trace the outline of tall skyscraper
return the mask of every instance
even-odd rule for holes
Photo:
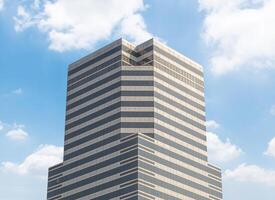
[[[161,199],[166,200],[222,200],[222,185],[220,169],[208,163],[205,120],[204,81],[202,67],[174,50],[153,39],[136,46],[122,39],[120,39],[69,65],[68,78],[66,114],[64,154],[64,162],[49,168],[47,200],[105,200],[109,199],[132,200],[138,199],[143,200]]]

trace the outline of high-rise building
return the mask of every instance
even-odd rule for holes
[[[163,44],[153,39],[136,46],[122,39],[120,39],[69,65],[67,93],[64,157],[64,162],[54,166],[49,169],[47,200],[105,200],[109,199],[132,200],[138,199],[143,200],[161,199],[166,200],[222,200],[222,185],[220,169],[208,163],[205,121],[204,81],[202,66],[189,59]]]

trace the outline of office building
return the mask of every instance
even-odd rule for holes
[[[220,169],[208,163],[205,117],[205,106],[203,68],[195,62],[158,41],[152,39],[136,46],[122,39],[120,39],[71,64],[68,71],[64,156],[64,162],[49,168],[47,200],[105,200],[109,199],[132,200],[152,200],[156,199],[165,200],[222,200],[222,185]]]

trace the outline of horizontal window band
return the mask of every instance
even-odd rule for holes
[[[196,127],[204,131],[206,131],[206,129],[205,125],[189,118],[190,117],[187,117],[183,114],[178,113],[180,112],[175,112],[175,110],[173,110],[167,107],[156,102],[155,101],[154,107],[162,111],[179,119]]]
[[[90,141],[102,136],[103,136],[113,131],[117,130],[121,128],[121,124],[120,123],[116,123],[118,124],[113,125],[101,130],[89,135],[79,139],[75,141],[68,144],[65,144],[64,147],[64,151],[68,150],[72,148],[80,145],[88,141]]]
[[[63,176],[63,174],[61,172],[60,174],[50,177],[49,175],[48,180],[49,181],[51,181],[58,178]]]
[[[211,195],[209,195],[210,199],[217,200],[221,200],[221,198],[217,198]]]
[[[61,200],[59,199],[63,196],[59,195],[51,198],[47,198],[47,200]]]
[[[153,91],[138,91],[128,90],[124,90],[122,91],[121,92],[121,96],[131,96],[136,97],[134,96],[141,97],[145,97],[152,96],[153,98],[153,93],[154,95]]]
[[[120,142],[122,142],[126,141],[135,137],[137,137],[137,134],[135,133],[121,133],[121,138]]]
[[[54,190],[56,190],[56,189],[61,187],[63,185],[60,184],[58,185],[57,185],[53,187],[49,187],[47,188],[47,192]]]
[[[207,149],[206,145],[200,144],[202,143],[197,142],[194,140],[184,136],[184,135],[181,134],[177,132],[173,131],[170,129],[168,129],[168,128],[157,123],[155,123],[154,126],[154,128],[160,131],[172,136],[173,137],[177,138],[177,139],[194,146],[202,150],[207,151]]]
[[[137,160],[138,158],[139,157],[136,156],[132,157],[128,159],[124,160],[120,162],[120,165],[124,165],[123,164],[131,162]]]
[[[127,198],[127,200],[140,200],[138,198],[134,199],[131,199],[130,197],[130,199],[126,197],[134,196],[132,195],[137,195],[138,193],[138,191],[134,192],[133,192],[129,194],[122,196],[118,199],[122,199],[120,200],[125,199]]]
[[[110,76],[105,79],[101,79],[103,80],[97,82],[94,84],[87,86],[87,87],[80,90],[72,94],[67,97],[67,100],[70,100],[75,98],[79,96],[95,89],[100,86],[105,84],[108,82],[112,81],[116,78],[120,76],[120,72],[117,73]],[[154,82],[153,81],[141,80],[124,80],[120,81],[121,86],[153,86],[154,84]]]
[[[69,70],[68,74],[69,76],[84,69],[89,66],[109,56],[117,52],[122,50],[121,45],[120,45],[116,47],[96,57],[92,59],[73,69]]]
[[[217,196],[221,195],[221,193],[209,188],[209,187],[203,185],[177,175],[169,172],[167,171],[165,171],[160,168],[154,167],[156,166],[149,165],[143,162],[139,161],[139,166],[140,166],[154,173],[158,174],[167,178],[178,182],[188,186],[206,193],[211,194],[215,196]]]
[[[66,134],[65,136],[65,140],[67,140],[74,137],[79,135],[87,131],[89,131],[98,127],[99,126],[103,125],[103,124],[117,119],[121,117],[120,113],[118,113],[109,117],[99,121],[97,122],[99,123],[95,124],[87,125],[90,127],[83,127],[83,129],[80,129],[69,134]],[[120,128],[154,128],[154,123],[152,122],[121,122],[120,124]],[[72,134],[74,135],[71,135]]]
[[[121,117],[121,113],[119,112],[117,113],[116,113],[108,117],[106,117],[100,120],[88,125],[71,132],[72,133],[67,133],[65,136],[65,140],[67,140],[80,135],[88,131],[92,131],[91,130],[103,125],[111,121],[113,121],[120,118]]]
[[[154,188],[155,188],[155,185],[148,183],[140,179],[138,179],[138,182],[149,187]]]
[[[121,143],[117,145],[110,148],[106,149],[94,154],[88,156],[79,160],[72,162],[53,172],[49,172],[51,176],[52,176],[61,172],[65,172],[66,171],[74,168],[84,164],[95,160],[101,157],[108,155],[117,151],[119,151],[135,144],[137,144],[138,139],[136,138],[133,139],[128,141],[124,143]]]
[[[163,101],[171,105],[176,107],[181,110],[195,117],[201,119],[199,120],[205,121],[205,116],[195,111],[194,110],[187,107],[182,104],[177,102],[172,99],[165,96],[157,92],[154,92],[154,97],[158,98],[158,99]]]
[[[77,120],[72,122],[65,125],[65,130],[68,130],[76,126],[80,125],[93,119],[103,115],[109,112],[121,107],[121,103],[120,102],[116,102],[118,103],[115,103],[107,107],[105,107],[102,109],[92,113],[88,115],[78,119]]]
[[[213,176],[212,174],[208,174],[209,177],[214,179],[220,182],[222,182],[221,177]]]
[[[86,87],[71,94],[67,96],[67,101],[75,98],[76,97],[77,97],[88,92],[105,84],[119,77],[121,77],[121,73],[119,72],[117,72],[109,76],[94,83],[93,84]]]
[[[93,150],[103,147],[120,139],[120,133],[115,135],[114,135],[105,139],[99,141],[88,146],[83,147],[78,150],[68,154],[65,154],[64,157],[65,160],[71,159],[75,157],[86,153]]]
[[[155,197],[149,195],[143,192],[139,191],[139,195],[140,195],[138,199],[139,200],[155,200]]]
[[[222,192],[222,189],[209,184],[209,187],[215,190],[219,190],[217,191]]]
[[[182,82],[185,82],[182,84],[186,85],[190,85],[188,86],[193,88],[191,89],[195,88],[194,89],[199,91],[203,93],[204,91],[204,87],[201,86],[191,80],[185,76],[184,75],[180,75],[180,74],[174,71],[169,68],[171,66],[166,66],[159,63],[160,62],[155,62],[154,66],[163,72],[173,77],[172,78],[172,79],[176,79]]]
[[[216,186],[219,187],[221,187],[221,182],[219,181],[214,180],[210,178],[192,170],[177,164],[173,162],[171,162],[160,157],[149,153],[145,151],[139,149],[139,153],[138,154],[143,156],[155,162],[168,167],[172,169],[176,170],[188,175]],[[207,171],[208,171],[208,168],[203,165],[200,164],[195,162],[195,164],[197,169],[198,168],[202,170]],[[162,153],[164,154],[169,156],[170,155],[166,153]],[[175,158],[175,159],[180,160],[179,158]],[[182,161],[184,162],[188,164],[188,162]],[[194,163],[194,160],[193,162],[190,164]],[[192,166],[194,166],[193,164]]]
[[[124,172],[119,175],[122,176],[129,174],[133,172],[138,171],[138,166],[137,168],[131,169]]]
[[[89,61],[84,63],[78,67],[74,68],[75,69],[70,70],[68,74],[69,76],[79,71],[94,64],[99,61],[102,60],[111,55],[122,50],[122,49],[121,45],[120,45],[99,56],[98,56],[93,59]],[[103,63],[99,65],[94,67],[90,70],[89,69],[88,74],[91,74],[99,69],[101,69],[105,66],[118,61],[121,60],[122,60],[122,55],[120,55]],[[76,81],[77,80],[81,80],[79,79],[83,78],[83,74],[82,76],[78,76],[73,80],[72,78],[68,83],[70,84]],[[152,46],[145,49],[147,49],[148,50],[144,51],[146,53],[153,50],[153,48]],[[139,53],[138,53],[139,56],[144,55]],[[130,54],[134,56],[134,55],[130,53]],[[85,72],[84,75],[86,75]],[[131,49],[130,51],[132,52]],[[135,52],[134,54],[136,55]],[[129,53],[128,51],[127,53]]]
[[[157,82],[153,83],[150,81],[146,82],[142,81],[134,82],[122,82],[118,82],[113,84],[101,90],[80,99],[75,102],[68,105],[67,106],[67,110],[69,110],[84,103],[112,90],[121,86],[129,86],[134,85],[139,86],[140,84],[144,86],[150,86],[155,85],[158,89],[162,90],[175,97],[203,111],[205,110],[204,106],[203,106],[184,96],[164,86]],[[153,91],[121,91],[121,96],[153,96]],[[140,83],[143,82],[145,83]]]
[[[101,64],[97,65],[86,71],[81,73],[78,75],[72,78],[69,75],[68,79],[69,78],[68,82],[68,86],[71,86],[75,84],[80,81],[84,80],[89,76],[111,65],[118,65],[118,63],[121,67],[121,55],[119,55]]]
[[[203,72],[190,65],[169,53],[156,46],[154,47],[154,51],[155,51],[166,57],[182,66],[187,69],[202,77],[203,77]]]
[[[203,200],[209,200],[208,197],[203,196],[190,191],[185,189],[181,187],[179,187],[173,184],[171,184],[167,181],[161,181],[156,178],[152,177],[142,173],[139,173],[139,178],[148,182],[154,185],[170,190],[174,192],[185,196],[190,197],[194,199]]]
[[[139,145],[139,149],[140,148],[144,150],[154,154],[155,152],[152,150],[146,147]]]
[[[200,164],[200,163],[178,153],[173,152],[169,150],[165,148],[163,148],[158,145],[153,144],[141,139],[139,139],[139,144],[141,144],[149,148],[155,150],[153,151],[158,152],[164,154],[173,158],[177,160],[179,160],[183,162],[199,169],[203,170],[207,172],[206,169],[209,169],[204,165]],[[146,158],[149,160],[150,160],[149,158],[145,157]],[[171,156],[170,153],[170,151],[171,152]]]
[[[157,72],[154,72],[154,77],[156,77],[161,80],[175,87],[176,88],[181,90],[182,91],[183,91],[191,96],[204,102],[204,97],[197,93],[193,91],[192,90],[185,87],[184,84],[180,84],[176,82],[173,80],[172,80]]]
[[[206,135],[200,133],[192,129],[177,122],[175,122],[175,121],[168,118],[163,115],[161,115],[157,113],[155,113],[154,116],[156,119],[161,120],[161,121],[166,123],[189,134],[200,139],[204,141],[206,141]]]
[[[195,157],[205,161],[207,161],[207,156],[193,150],[184,146],[185,145],[181,145],[171,140],[169,140],[163,137],[158,134],[155,134],[155,138],[156,140],[168,145],[188,154]]]
[[[134,145],[130,147],[122,150],[119,152],[122,153],[129,151],[133,149],[137,149],[138,147],[138,145]]]
[[[193,105],[195,104],[196,107],[198,107],[204,111],[204,107],[197,103],[186,97],[181,95],[182,94],[177,93],[166,87],[157,82],[154,83],[153,81],[120,81],[120,86],[154,86],[154,85],[158,88],[165,91],[165,92],[169,92],[173,94],[180,99],[181,99],[190,104]],[[106,80],[107,82],[111,81],[120,76],[120,72],[118,72],[114,74],[91,85],[76,92],[72,94],[67,97],[67,100],[71,100],[72,99],[88,92],[92,90],[101,85],[106,84]],[[77,102],[82,100],[83,99],[87,98],[89,96],[87,96],[83,98],[77,101]],[[94,93],[95,95],[101,91],[98,91]],[[112,85],[111,85],[107,87],[112,87]],[[72,104],[76,103],[76,102],[72,103]],[[105,87],[103,90],[106,89]],[[119,83],[114,83],[117,84]]]
[[[157,55],[154,56],[154,60],[156,63],[155,67],[156,67],[164,71],[169,70],[169,72],[176,73],[181,76],[191,81],[198,86],[198,87],[203,89],[204,88],[204,84],[203,77],[199,78],[186,71],[185,69],[181,69],[183,68],[175,65],[175,64],[168,61],[163,58],[162,58]]]
[[[122,122],[121,124],[121,128],[154,128],[154,123],[152,122]]]
[[[139,191],[143,191],[142,192],[147,194],[147,196],[151,195],[157,199],[160,198],[158,199],[173,200],[183,200],[179,198],[174,196],[169,195],[166,191],[160,190],[155,189],[157,188],[151,188],[141,184],[139,184],[138,187]]]
[[[93,196],[93,200],[103,200],[115,198],[138,190],[138,184],[136,184],[123,188],[119,189],[113,192],[110,192],[106,194],[100,196],[94,197]],[[76,195],[72,195],[68,198],[60,199],[63,200],[68,200],[75,199],[87,196],[87,195],[91,194],[91,191],[87,190],[83,191],[85,192],[80,192]],[[123,181],[122,183],[124,183]],[[119,184],[118,182],[117,184]],[[105,186],[104,184],[103,186]]]
[[[204,84],[203,77],[199,78],[186,71],[185,69],[182,69],[182,67],[177,66],[173,63],[171,61],[165,60],[166,59],[160,57],[157,55],[155,55],[154,59],[157,63],[157,67],[165,71],[165,70],[169,70],[169,72],[176,73],[189,80],[196,84],[197,86],[204,87]],[[162,68],[165,67],[166,69]]]
[[[88,76],[80,80],[74,84],[70,85],[68,85],[67,91],[70,91],[83,85],[84,84],[96,79],[97,78],[122,66],[120,62],[118,62],[105,68],[92,74],[88,75],[85,76]],[[138,70],[120,70],[119,72],[121,76],[153,76],[153,71],[143,70],[144,71]]]
[[[57,168],[62,167],[63,163],[59,163],[59,164],[53,166],[49,168],[49,171],[53,170]]]
[[[117,98],[121,97],[121,92],[117,92],[98,101],[96,101],[96,102],[89,105],[87,105],[87,106],[77,110],[76,111],[66,115],[66,120],[68,120],[72,118],[80,115],[88,111],[98,107],[99,106],[109,102],[110,101],[114,100],[115,99],[119,99]]]
[[[122,117],[137,117],[141,118],[146,117],[153,117],[155,113],[151,112],[119,112],[114,114],[97,121],[87,125],[83,127],[66,134],[65,136],[65,140],[67,140],[77,136],[91,130],[103,125],[106,123],[113,121]],[[130,126],[134,126],[131,128],[153,128],[153,126],[151,126],[151,122],[149,122],[149,124],[146,122],[122,122],[121,124],[121,128],[130,128]],[[67,132],[69,130],[68,128]]]
[[[139,137],[140,137],[144,139],[148,140],[152,142],[155,142],[154,135],[154,133],[139,133]]]
[[[120,188],[122,188],[126,186],[131,185],[134,183],[137,183],[138,181],[138,179],[131,181],[120,185]]]
[[[176,170],[201,180],[214,185],[218,187],[221,187],[221,182],[217,181],[214,180],[210,178],[192,170],[177,164],[173,162],[171,162],[153,154],[151,154],[147,152],[140,149],[139,148],[138,154],[157,163],[159,163],[168,167]],[[159,146],[160,147],[153,147],[157,149],[154,151],[157,151],[163,154],[171,157],[182,162],[190,165],[203,171],[208,172],[212,170],[208,168],[208,167],[204,165],[197,162],[174,153]]]
[[[180,94],[169,88],[157,82],[156,83],[155,81],[154,86],[157,88],[177,98],[197,108],[201,110],[201,111],[205,111],[205,107],[202,105],[181,94]]]
[[[95,163],[92,165],[78,170],[69,174],[65,175],[64,176],[60,178],[59,183],[62,183],[73,179],[95,171],[111,165],[115,163],[118,163],[125,160],[129,160],[127,159],[134,157],[132,156],[137,156],[137,149],[136,149],[126,153],[118,155],[119,156],[112,157],[106,160],[96,163]],[[55,181],[49,181],[48,184],[50,186],[57,184]],[[69,170],[71,168],[64,168],[65,171]]]
[[[125,107],[123,106],[127,107],[138,106],[145,107],[149,106],[147,107],[153,106],[154,102],[152,101],[145,102],[141,101],[125,101],[121,102],[121,104],[122,107]],[[120,95],[120,93],[116,93],[116,94],[110,97],[109,96],[110,100],[113,98],[118,98]],[[87,110],[90,108],[96,107],[99,105],[96,103],[94,104],[89,107],[85,107],[86,111]],[[75,114],[70,114],[72,115],[68,115],[67,118],[75,117]],[[108,100],[107,99],[107,98],[100,102],[101,103],[102,103]],[[80,114],[79,112],[76,114]]]
[[[121,117],[137,118],[143,118],[152,117],[153,119],[154,115],[154,112],[150,112],[136,111],[138,112],[132,111],[124,111],[122,112],[121,113]]]
[[[150,160],[139,156],[139,160],[143,160],[142,161],[152,165],[156,165],[155,164],[152,160],[151,162]],[[139,149],[141,149],[140,147]]]
[[[108,177],[119,173],[120,172],[124,170],[123,167],[119,167],[112,170],[107,171],[103,173],[93,176],[83,180],[61,188],[55,191],[50,192],[48,193],[48,197],[50,197],[67,192],[80,187]],[[101,191],[114,186],[117,185],[119,185],[131,180],[136,179],[138,175],[137,172],[130,174],[123,177],[118,178],[112,181],[101,184],[94,187],[92,187],[84,191],[88,191],[90,195],[91,194]],[[75,197],[78,193],[73,194],[75,195],[70,196],[70,199],[76,199],[81,197],[79,196]],[[133,165],[128,167],[136,167],[131,163],[127,165],[129,165],[132,164]],[[82,191],[79,193],[83,193],[83,191]]]
[[[121,73],[122,76],[153,76],[154,74],[154,72],[153,71],[145,70],[147,71],[135,70],[122,70]]]
[[[141,166],[139,166],[138,171],[140,171],[147,174],[151,176],[156,176],[156,174],[151,172],[150,171],[146,169],[146,170],[141,168]]]
[[[153,107],[154,105],[154,101],[121,101],[121,106],[124,107]]]
[[[94,73],[87,74],[85,77],[79,80],[78,79],[76,83],[69,85],[68,84],[67,91],[70,91],[74,89],[79,87],[80,86],[84,85],[84,84],[96,79],[97,78],[111,71],[119,68],[120,66],[121,68],[121,62],[117,62],[115,63],[110,63],[112,64],[104,68],[102,68],[98,70]]]
[[[105,94],[106,93],[118,88],[121,86],[121,82],[120,81],[118,82],[113,84],[94,93],[90,94],[87,96],[83,97],[83,98],[76,101],[67,105],[66,108],[67,111],[71,109],[81,105],[100,96]],[[141,96],[139,97],[146,96],[153,96],[153,91],[138,91],[128,90],[124,90],[120,92],[121,96]]]
[[[219,172],[221,172],[221,169],[209,163],[208,162],[208,166],[211,167],[215,169]]]
[[[66,109],[67,111],[71,109],[81,105],[85,103],[90,100],[94,99],[104,94],[120,87],[121,85],[120,81],[117,82],[111,85],[89,95],[72,103],[68,104],[67,103]]]

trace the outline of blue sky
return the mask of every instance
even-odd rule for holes
[[[109,0],[102,1],[88,0],[73,1],[65,0],[35,0],[20,0],[16,1],[0,0],[0,170],[0,200],[29,200],[46,199],[46,179],[47,167],[61,161],[64,131],[66,83],[67,67],[69,63],[120,37],[138,43],[152,37],[157,37],[166,44],[198,62],[204,66],[206,105],[210,161],[220,166],[224,174],[224,200],[260,200],[275,200],[275,119],[275,41],[274,14],[275,0],[200,0],[196,1],[182,0],[146,0],[121,1]]]

